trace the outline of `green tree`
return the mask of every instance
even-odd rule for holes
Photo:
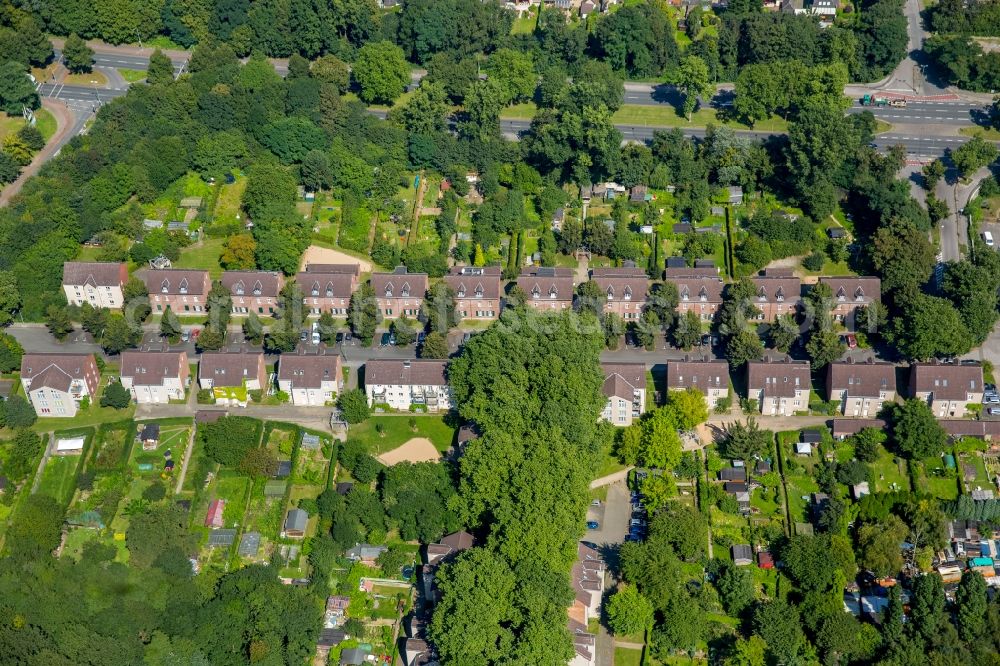
[[[168,304],[162,315],[160,326],[160,333],[161,337],[167,338],[175,343],[180,337],[182,332],[181,324],[177,316],[172,310],[170,305]]]
[[[650,542],[654,548],[668,547],[681,559],[688,562],[698,561],[704,553],[707,540],[707,526],[704,516],[691,505],[674,502],[654,515],[650,523]]]
[[[800,654],[807,645],[797,609],[784,601],[775,599],[758,605],[753,614],[753,631],[766,642],[768,654],[779,663],[792,663]]]
[[[260,319],[256,313],[251,311],[242,324],[242,328],[245,339],[254,344],[260,344],[264,337],[264,331],[262,323]]]
[[[883,449],[883,445],[887,438],[886,434],[883,430],[876,428],[864,428],[850,439],[854,446],[854,455],[860,461],[867,463],[872,463],[878,460]]]
[[[123,350],[135,347],[141,341],[142,331],[128,322],[124,315],[117,313],[111,313],[108,318],[107,324],[101,339],[101,345],[107,354],[118,354]]]
[[[427,335],[420,349],[420,357],[430,359],[447,359],[450,353],[448,347],[447,339],[445,334],[437,331],[433,331]]]
[[[388,41],[366,43],[359,51],[353,67],[352,74],[360,89],[359,97],[367,103],[392,103],[403,91],[410,80],[409,69],[401,49]]]
[[[494,137],[499,133],[499,116],[506,104],[505,90],[502,83],[494,79],[476,80],[466,93],[464,103],[464,110],[467,120],[460,124],[460,132],[466,136],[484,141]]]
[[[0,271],[0,327],[4,327],[12,323],[15,314],[20,310],[22,303],[22,298],[17,283],[17,279],[14,273],[10,271]]]
[[[23,397],[19,395],[14,395],[2,403],[4,420],[6,421],[6,425],[11,428],[27,428],[34,424],[37,419],[37,416],[31,404]]]
[[[423,81],[400,111],[399,118],[405,128],[410,132],[416,134],[431,134],[445,130],[447,126],[447,117],[450,110],[444,85]]]
[[[0,333],[0,373],[9,373],[20,368],[24,350],[18,341],[12,336],[5,333]]]
[[[774,349],[786,354],[798,338],[799,328],[794,319],[794,315],[779,315],[770,326],[768,332],[768,337],[770,344]]]
[[[380,320],[380,315],[375,297],[374,291],[369,283],[364,283],[351,295],[350,306],[350,319],[349,323],[354,336],[360,340],[364,346],[370,346]]]
[[[100,402],[102,407],[111,407],[115,409],[123,409],[129,405],[131,401],[131,396],[128,390],[124,388],[120,382],[112,382],[107,385],[102,395]]]
[[[720,600],[729,616],[738,617],[755,602],[756,592],[752,575],[750,569],[743,567],[738,567],[727,561],[721,568],[716,577],[715,585],[719,593]]]
[[[806,345],[806,350],[812,361],[812,368],[820,370],[841,357],[847,348],[839,334],[829,328],[812,333]]]
[[[225,241],[220,259],[221,265],[227,270],[251,270],[255,268],[255,258],[256,242],[251,234],[239,234],[228,237]]]
[[[945,609],[945,597],[940,576],[935,573],[925,575],[916,577],[911,594],[910,605],[909,627],[913,636],[922,640],[925,644],[934,645],[938,639],[940,632],[949,621]]]
[[[968,642],[972,642],[981,639],[984,635],[988,625],[988,612],[987,587],[982,575],[976,571],[967,570],[963,573],[955,596],[955,600],[957,608],[956,621],[961,637]]]
[[[173,82],[174,78],[174,69],[172,61],[159,49],[155,49],[150,56],[147,70],[146,81],[149,85],[167,84]]]
[[[31,109],[37,109],[41,106],[38,94],[23,65],[13,61],[0,64],[0,108],[10,116],[20,116],[24,107]]]
[[[221,465],[231,468],[236,468],[244,459],[248,451],[257,447],[260,435],[260,422],[252,418],[241,416],[224,416],[213,423],[207,424],[197,430],[204,444],[205,454],[211,459]]]
[[[682,391],[669,391],[665,406],[672,411],[676,419],[677,427],[683,430],[693,430],[697,425],[708,421],[708,407],[703,393],[695,388],[689,388]]]
[[[642,435],[642,444],[639,454],[638,461],[640,465],[666,470],[670,470],[679,462],[681,453],[681,442],[678,433],[678,416],[674,409],[668,406],[655,410],[644,417],[641,423]]]
[[[253,478],[268,478],[273,476],[276,472],[278,468],[278,462],[274,454],[266,448],[255,447],[246,451],[239,463],[238,468],[241,472]]]
[[[370,411],[367,398],[364,392],[358,389],[352,389],[343,392],[338,396],[337,405],[341,412],[342,418],[350,424],[355,424],[360,423],[368,419],[370,415]]]
[[[59,545],[64,517],[63,509],[55,499],[43,494],[30,494],[25,499],[24,504],[14,516],[6,533],[5,543],[8,556],[16,562],[25,563],[40,560],[48,556]]]
[[[526,53],[507,48],[501,48],[491,54],[487,60],[484,68],[489,78],[498,80],[505,90],[507,103],[515,103],[532,99],[537,85],[537,78],[530,53]]]
[[[339,93],[347,92],[350,82],[350,67],[343,61],[334,55],[327,54],[319,57],[310,64],[310,73],[312,77],[324,83],[334,86]]]
[[[698,313],[693,310],[689,310],[682,316],[678,317],[672,333],[675,345],[680,348],[685,350],[689,350],[700,343],[702,334],[701,321]]]
[[[65,308],[55,305],[50,305],[46,311],[45,323],[51,334],[58,340],[62,341],[74,330],[72,322]]]
[[[744,460],[751,460],[758,455],[766,455],[770,449],[773,434],[769,431],[761,430],[758,425],[756,419],[749,417],[746,424],[735,422],[724,427],[724,436],[721,442],[720,452],[725,458]]]
[[[763,639],[756,635],[752,635],[746,639],[741,638],[737,639],[733,646],[731,653],[724,662],[725,666],[766,666],[766,660],[765,656],[767,648],[766,644]]]
[[[967,177],[979,169],[991,163],[997,159],[998,151],[994,144],[977,135],[954,150],[950,151],[950,156],[952,160],[962,177]]]
[[[933,192],[938,182],[945,176],[946,168],[942,160],[938,158],[926,164],[922,168],[922,173],[924,180],[924,187],[929,192]]]
[[[72,32],[68,37],[65,42],[63,49],[63,60],[65,65],[70,72],[77,73],[89,72],[92,70],[94,51],[87,45],[85,41],[76,34]]]
[[[421,319],[427,322],[432,332],[439,332],[446,335],[448,331],[461,322],[461,315],[457,312],[454,290],[445,282],[439,282],[429,289],[422,305]]]
[[[895,445],[899,452],[906,457],[916,459],[926,458],[937,454],[944,449],[947,437],[946,432],[938,423],[932,411],[925,401],[910,398],[902,404],[893,406],[891,435]]]
[[[735,369],[742,368],[748,361],[758,360],[763,356],[764,350],[763,344],[755,331],[749,328],[743,328],[727,339],[726,344],[726,356],[731,367]]]
[[[892,575],[900,571],[903,565],[901,550],[901,545],[908,535],[908,527],[896,516],[891,514],[885,522],[862,525],[858,531],[859,565],[873,572],[876,576],[881,577]]]
[[[703,59],[695,55],[689,55],[682,58],[673,83],[683,92],[682,110],[685,115],[690,122],[691,115],[698,103],[698,97],[710,97],[714,95],[714,87],[708,67]]]
[[[653,607],[650,601],[643,596],[634,585],[628,585],[622,582],[614,594],[609,598],[607,607],[608,625],[612,632],[617,635],[627,635],[640,633],[650,626],[653,616]]]
[[[412,321],[404,315],[392,322],[390,329],[395,338],[397,346],[407,346],[411,344],[416,340],[416,332]]]

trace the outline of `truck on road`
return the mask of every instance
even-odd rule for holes
[[[870,106],[881,107],[890,106],[896,108],[906,108],[907,104],[906,100],[902,98],[889,98],[870,94],[866,94],[861,98],[860,102],[862,106]]]

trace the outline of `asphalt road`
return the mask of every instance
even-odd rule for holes
[[[874,142],[881,150],[897,144],[903,145],[909,154],[917,156],[937,157],[943,154],[947,148],[953,149],[968,139],[963,137],[951,136],[919,136],[915,134],[900,134],[891,133],[877,136]],[[38,90],[43,97],[54,97],[70,104],[77,103],[94,106],[105,103],[125,94],[127,90],[106,89],[78,86],[43,84]],[[626,141],[636,141],[649,142],[656,131],[667,129],[663,127],[634,125],[617,125]],[[531,124],[530,120],[500,120],[501,131],[512,136],[517,136],[528,130]],[[742,135],[758,139],[763,139],[776,134],[772,132],[740,131]],[[705,128],[680,128],[688,136],[704,136]],[[384,112],[372,111],[380,117],[386,117]]]

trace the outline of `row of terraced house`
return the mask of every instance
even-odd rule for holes
[[[360,271],[355,264],[309,264],[294,277],[302,293],[307,315],[316,316],[328,312],[335,316],[347,316],[351,297],[360,284]],[[205,313],[207,298],[212,285],[208,271],[181,269],[151,269],[138,272],[147,289],[152,310],[161,313],[169,306],[177,315]],[[693,267],[686,266],[682,258],[669,258],[663,280],[677,287],[679,314],[693,311],[705,322],[713,321],[723,302],[724,282],[717,267],[709,262],[699,262]],[[457,266],[443,278],[455,294],[456,309],[463,319],[488,321],[499,317],[504,292],[500,267]],[[110,308],[122,306],[122,288],[128,277],[126,264],[67,262],[64,267],[63,289],[70,304]],[[601,292],[603,312],[616,314],[626,321],[638,321],[646,305],[650,282],[644,270],[633,266],[591,269],[590,278]],[[219,282],[230,292],[233,315],[257,314],[271,317],[276,311],[286,279],[279,273],[261,271],[224,271]],[[404,266],[392,272],[372,272],[370,282],[381,318],[417,317],[430,283],[427,273],[409,273]],[[524,269],[515,283],[523,292],[527,306],[540,311],[561,311],[573,308],[576,289],[573,269],[533,267]],[[788,269],[770,269],[750,278],[755,288],[754,304],[760,321],[773,321],[778,315],[799,313],[803,304],[801,280]],[[880,300],[880,280],[874,277],[820,277],[819,282],[829,286],[832,293],[831,314],[851,329],[857,309]]]

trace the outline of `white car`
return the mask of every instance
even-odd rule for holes
[[[992,233],[990,231],[986,231],[982,234],[985,244],[989,247],[994,247],[995,243]]]

